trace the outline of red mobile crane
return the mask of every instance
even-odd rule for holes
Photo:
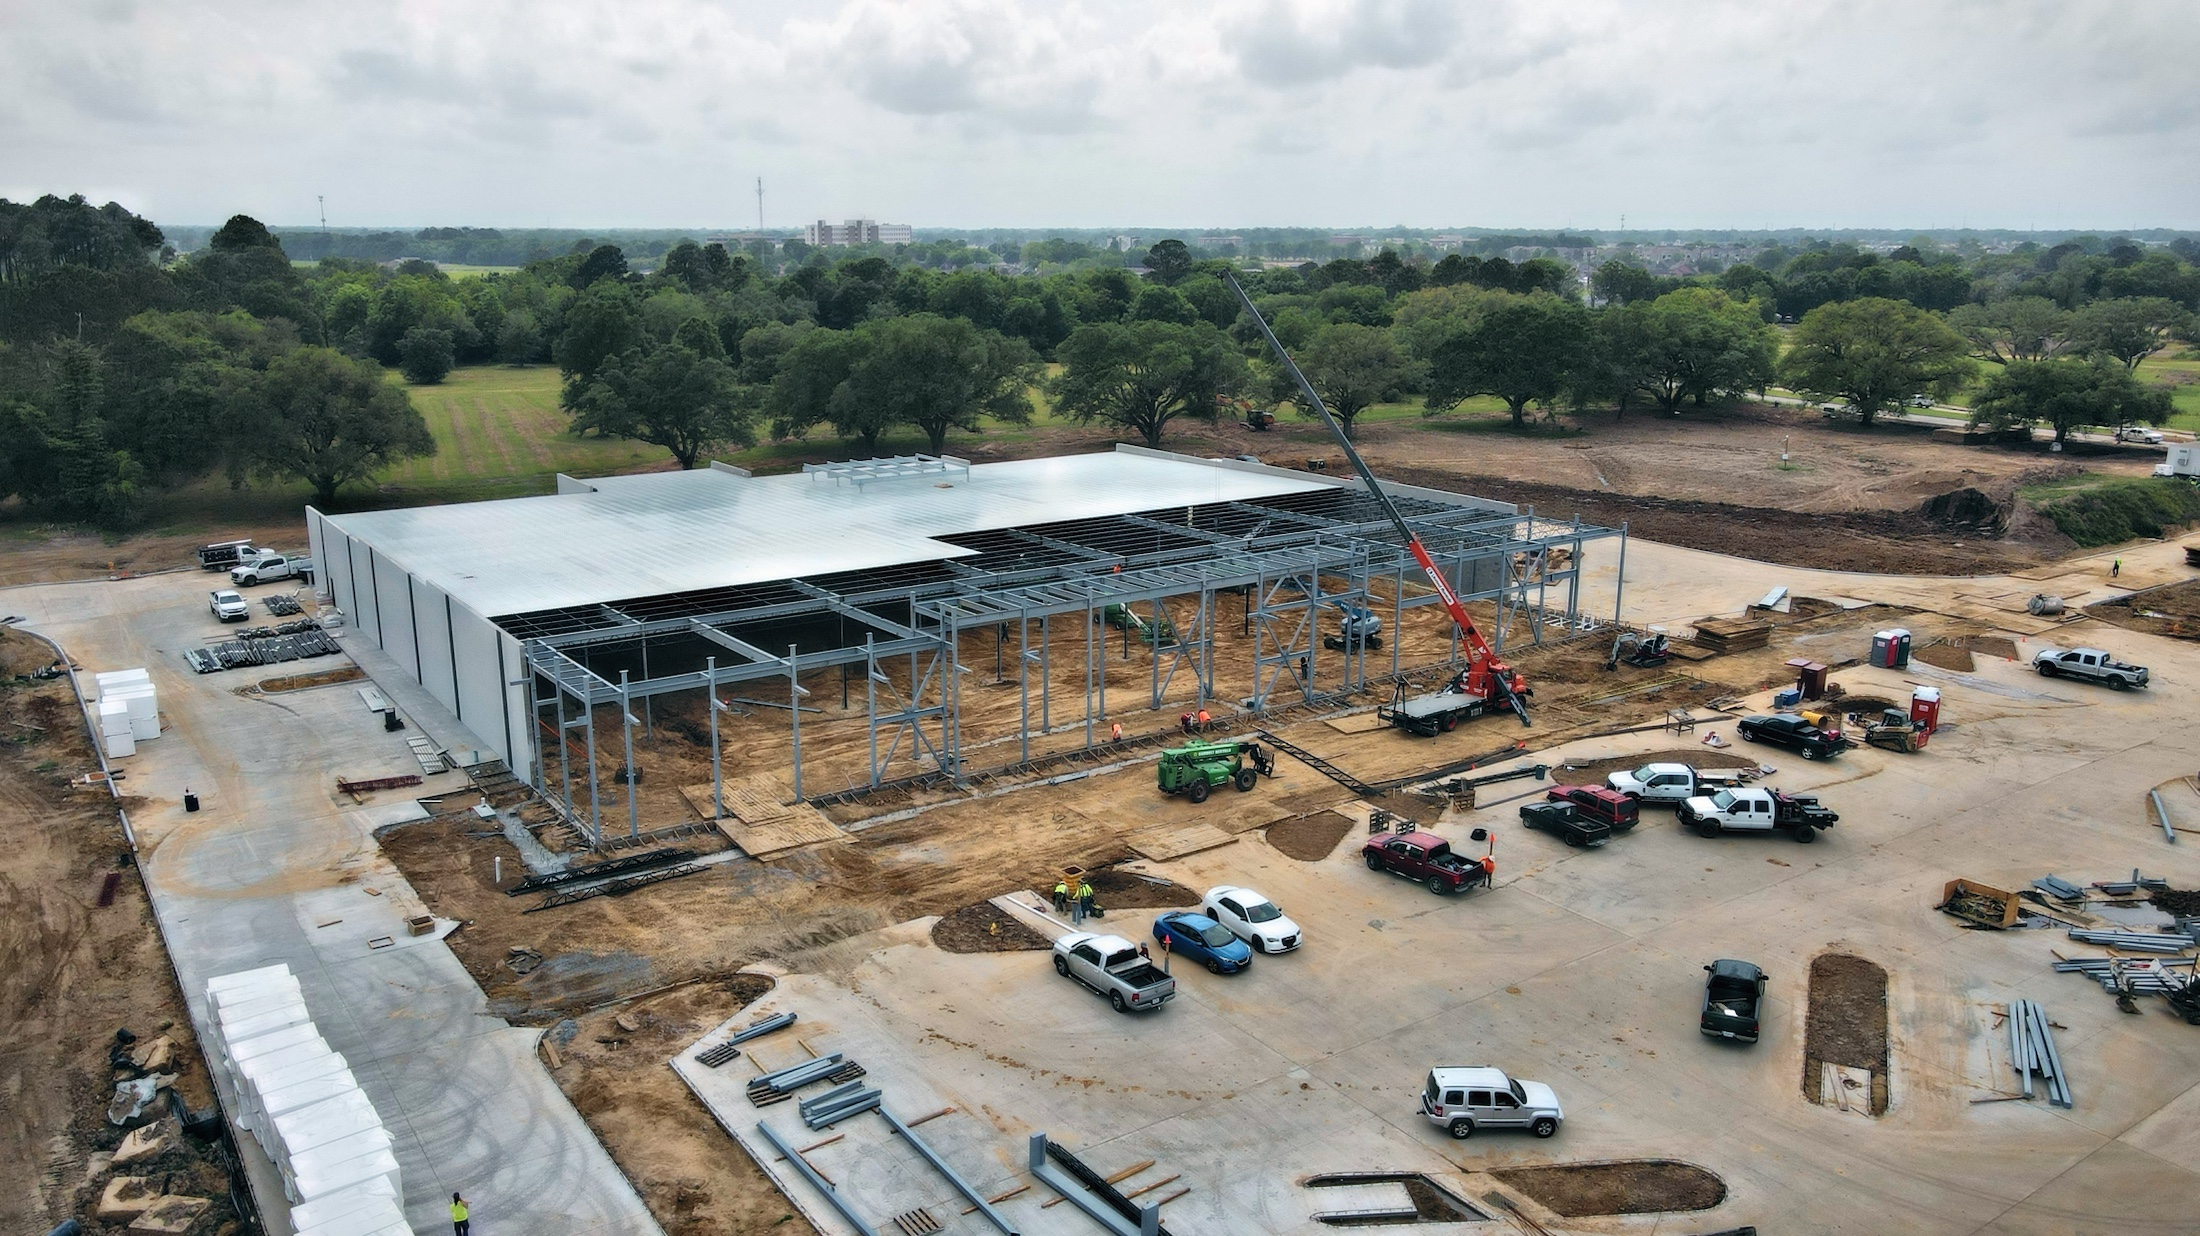
[[[1415,732],[1432,733],[1451,730],[1459,720],[1494,707],[1509,707],[1525,726],[1530,724],[1525,698],[1533,693],[1519,673],[1499,659],[1497,652],[1481,634],[1452,587],[1343,430],[1234,276],[1226,276],[1245,310],[1316,413],[1320,416],[1365,484],[1368,494],[1378,502],[1435,590],[1460,633],[1468,651],[1468,666],[1437,694],[1393,705],[1390,721]],[[1446,695],[1467,697],[1464,701],[1447,706]]]

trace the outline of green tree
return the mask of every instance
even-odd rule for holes
[[[984,416],[1014,424],[1028,423],[1031,416],[1029,390],[1041,367],[1030,346],[963,321],[923,313],[871,321],[856,329],[865,352],[835,395],[836,402],[877,405],[889,423],[909,424],[926,434],[932,454],[941,453],[950,430],[975,431]]]
[[[406,332],[398,345],[401,372],[407,381],[417,385],[439,384],[447,377],[455,363],[453,339],[451,331],[417,326]]]
[[[1049,385],[1056,409],[1083,424],[1100,420],[1141,434],[1147,446],[1159,448],[1166,424],[1181,416],[1212,421],[1218,397],[1239,390],[1247,374],[1243,356],[1220,330],[1205,322],[1182,324],[1160,321],[1142,321],[1127,325],[1102,323],[1079,327],[1056,350],[1064,371]]]
[[[1443,339],[1431,351],[1426,402],[1430,412],[1448,410],[1472,395],[1494,395],[1504,400],[1516,427],[1524,425],[1525,406],[1531,401],[1552,402],[1566,389],[1568,377],[1590,345],[1589,315],[1577,303],[1542,293],[1526,297],[1492,292],[1493,301],[1467,328]]]
[[[815,329],[799,333],[772,323],[743,336],[743,371],[761,362],[753,341],[774,355],[763,405],[775,437],[798,437],[814,426],[830,422],[841,436],[854,440],[860,454],[875,456],[879,437],[892,423],[884,407],[860,404],[844,391],[858,362],[868,354],[870,339],[856,332]]]
[[[1863,298],[1823,305],[1806,313],[1795,329],[1781,367],[1787,386],[1815,397],[1842,397],[1867,428],[1879,413],[1902,406],[1913,397],[1928,393],[1943,397],[1953,394],[1973,373],[1976,365],[1968,358],[1969,342],[1935,315],[1900,301],[1882,298]]]
[[[1389,330],[1352,323],[1322,325],[1295,351],[1296,364],[1349,437],[1354,436],[1356,417],[1375,404],[1402,399],[1422,377],[1422,366],[1407,354]],[[1297,403],[1306,415],[1314,414],[1303,393],[1279,365],[1270,369],[1269,386],[1276,401]]]
[[[704,451],[727,442],[753,446],[755,438],[748,413],[737,398],[733,370],[719,357],[705,356],[680,343],[634,349],[602,368],[577,399],[579,416],[605,435],[646,441],[670,451],[683,469],[693,469]]]
[[[1191,274],[1194,262],[1189,249],[1181,240],[1172,238],[1163,240],[1150,247],[1144,262],[1155,279],[1164,284],[1171,285],[1181,282]]]
[[[2117,427],[2135,423],[2158,424],[2168,419],[2173,409],[2168,391],[2139,382],[2118,360],[2102,354],[2085,360],[2068,358],[2042,361],[2014,361],[1993,374],[1974,403],[1971,420],[1975,426],[1999,429],[2021,427],[2044,421],[2053,428],[2055,443],[2064,443],[2070,431],[2088,427]]]
[[[1646,320],[1649,306],[1638,302],[1608,307],[1592,316],[1590,335],[1579,360],[1569,371],[1567,394],[1577,409],[1608,401],[1614,406],[1616,418],[1622,418],[1637,396],[1653,390],[1655,385]]]
[[[636,346],[643,338],[639,318],[626,291],[615,284],[590,288],[575,299],[566,311],[563,328],[554,347],[555,360],[569,385],[590,380],[603,364]]]
[[[1640,321],[1644,388],[1667,415],[1678,416],[1685,401],[1701,407],[1713,398],[1729,397],[1768,385],[1775,374],[1779,335],[1748,302],[1739,302],[1712,288],[1683,288],[1665,294],[1646,306]]]
[[[506,365],[519,366],[535,363],[542,359],[545,351],[542,333],[533,314],[522,311],[507,315],[497,337],[497,358]]]
[[[1670,280],[1664,281],[1643,267],[1612,258],[1599,266],[1592,276],[1591,291],[1600,300],[1617,304],[1653,301],[1663,289],[1660,284],[1670,287]]]
[[[260,419],[247,446],[250,471],[261,475],[301,479],[313,485],[317,504],[330,505],[342,485],[367,479],[392,463],[436,453],[436,442],[404,390],[385,381],[378,367],[321,347],[303,347],[273,360],[261,382]]]
[[[1976,358],[1998,365],[2047,359],[2065,349],[2071,325],[2070,315],[2046,297],[2020,296],[1989,304],[1965,304],[1950,311],[1946,323],[1967,340]]]
[[[2075,312],[2070,333],[2077,348],[2087,354],[2112,357],[2133,372],[2142,360],[2167,345],[2172,334],[2187,329],[2192,319],[2177,304],[2163,297],[2098,300]]]

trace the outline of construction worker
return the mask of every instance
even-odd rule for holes
[[[1208,709],[1201,707],[1197,713],[1197,722],[1200,733],[1208,732],[1212,726],[1212,717]]]
[[[1075,921],[1081,925],[1094,909],[1095,892],[1089,882],[1081,880],[1076,894],[1077,906]]]
[[[1110,735],[1110,743],[1120,743],[1123,738],[1123,727],[1119,720],[1111,724]]]
[[[2112,561],[2111,576],[2113,578],[2119,577],[2121,569],[2121,559],[2118,557]]]
[[[1066,880],[1059,881],[1053,889],[1052,900],[1054,910],[1058,913],[1064,912],[1067,908],[1070,890]]]
[[[454,1191],[450,1207],[450,1214],[454,1230],[454,1236],[470,1236],[470,1214],[469,1209],[459,1192]]]

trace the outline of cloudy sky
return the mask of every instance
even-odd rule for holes
[[[280,224],[309,222],[323,193],[332,225],[753,226],[755,178],[764,177],[771,226],[857,215],[938,227],[1351,225],[1617,227],[1758,226],[2200,227],[2200,5],[2188,0],[1220,0],[850,0],[661,0],[434,3],[423,0],[0,0],[0,197],[78,191],[176,223],[213,222],[241,210]]]

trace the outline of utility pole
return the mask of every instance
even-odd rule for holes
[[[758,227],[759,233],[765,229],[764,217],[764,191],[762,177],[758,176],[756,183],[756,191],[758,207]]]

